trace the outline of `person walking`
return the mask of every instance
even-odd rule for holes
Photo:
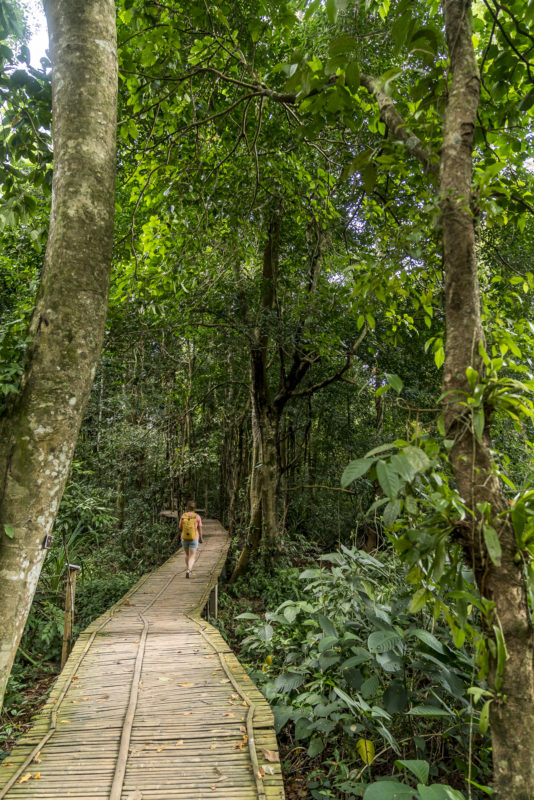
[[[186,511],[181,517],[178,525],[181,536],[181,540],[184,552],[186,567],[186,578],[191,578],[193,565],[195,561],[199,542],[203,543],[202,532],[202,522],[200,517],[195,510],[195,502],[191,500],[186,503]]]

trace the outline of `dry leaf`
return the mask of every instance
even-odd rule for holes
[[[182,714],[185,716],[191,715],[192,712],[191,711],[187,711]]]
[[[196,685],[196,684],[192,682],[189,682],[185,683],[179,683],[178,685],[182,687],[191,687]]]
[[[180,740],[176,742],[176,746],[178,746],[183,745],[184,741],[185,740]]]
[[[258,777],[262,780],[265,774],[265,769],[264,771],[263,767],[260,767],[258,771]]]
[[[235,714],[233,713],[225,713],[224,716],[227,717],[235,717]]]
[[[216,749],[216,745],[211,745],[210,748],[210,750],[212,750]]]
[[[265,749],[266,748],[261,748],[262,754],[266,760],[274,763],[278,763],[280,759],[279,760],[279,755],[277,751]]]
[[[243,701],[242,704],[243,706],[248,707],[248,703],[245,701]]]
[[[158,747],[157,750],[158,753],[162,752],[164,749],[164,747],[160,746],[162,747]]]
[[[71,678],[72,681],[79,680],[79,676],[76,675]]]
[[[31,773],[29,772],[24,775],[23,776],[18,782],[20,784],[27,782],[31,777]]]
[[[32,777],[36,780],[40,779],[40,772],[37,773]]]
[[[275,774],[275,771],[274,767],[267,765],[266,764],[263,768],[266,774],[273,775]]]
[[[244,726],[240,726],[239,730],[244,733],[246,733],[246,728]]]
[[[71,720],[63,719],[65,720],[61,720],[62,723],[67,724],[71,724]]]
[[[41,755],[40,750],[34,757],[33,759],[34,763],[38,763],[37,764],[41,763]]]
[[[239,697],[240,696],[236,694],[232,694],[231,697],[232,700],[238,699]]]
[[[217,787],[215,785],[211,785],[210,788],[213,791],[215,791]]]

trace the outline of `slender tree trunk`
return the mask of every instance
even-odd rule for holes
[[[482,377],[483,365],[479,350],[484,343],[480,313],[480,300],[475,253],[475,234],[471,203],[473,137],[479,98],[480,79],[471,38],[469,3],[464,0],[443,0],[451,78],[446,113],[440,172],[443,233],[447,337],[443,389],[447,393],[444,408],[447,437],[455,441],[451,451],[451,462],[460,493],[476,517],[463,542],[467,559],[473,567],[480,593],[495,604],[495,611],[485,625],[489,636],[495,628],[502,630],[507,652],[503,675],[498,675],[496,658],[490,658],[489,686],[495,694],[490,710],[494,768],[494,795],[496,799],[531,800],[534,796],[534,649],[523,566],[515,560],[517,548],[505,500],[494,472],[487,425],[480,442],[476,435],[471,412],[459,403],[469,391],[466,375],[467,366],[476,369]],[[490,560],[482,534],[482,521],[476,505],[485,502],[491,505],[492,523],[498,533],[502,550],[500,567]]]
[[[261,540],[262,532],[262,479],[261,474],[262,452],[262,441],[254,404],[252,404],[252,436],[253,444],[250,477],[250,523],[247,538],[231,577],[230,584],[246,572],[252,555],[258,548]]]
[[[33,598],[44,557],[43,540],[51,531],[69,470],[85,404],[92,384],[104,333],[113,232],[117,79],[117,62],[114,1],[102,0],[45,0],[53,73],[53,111],[54,157],[53,196],[48,243],[41,285],[31,323],[32,342],[20,392],[2,421],[0,432],[0,647],[0,702]]]

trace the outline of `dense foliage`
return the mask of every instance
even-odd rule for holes
[[[27,704],[27,686],[45,671],[55,672],[61,647],[65,564],[80,563],[76,631],[81,630],[146,572],[164,561],[176,546],[175,512],[193,495],[208,516],[218,517],[233,535],[228,598],[221,625],[273,706],[289,775],[298,764],[312,798],[454,800],[491,794],[489,709],[503,699],[498,692],[507,654],[502,632],[464,554],[462,532],[476,518],[480,548],[497,567],[503,555],[492,506],[461,497],[449,455],[452,445],[439,410],[445,334],[438,168],[448,87],[446,36],[437,2],[279,2],[168,3],[122,0],[117,4],[120,70],[115,246],[107,333],[68,484],[8,692],[1,735],[9,742]],[[474,46],[481,74],[481,101],[475,134],[473,192],[485,343],[479,354],[483,369],[468,368],[463,401],[465,427],[480,445],[493,428],[493,474],[499,477],[532,601],[534,522],[532,478],[533,241],[532,202],[532,3],[473,3]],[[50,68],[29,68],[22,15],[0,3],[1,185],[0,311],[0,409],[20,390],[29,338],[28,323],[39,283],[50,195]]]

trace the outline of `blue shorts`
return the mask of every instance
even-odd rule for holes
[[[197,549],[198,547],[198,539],[194,539],[196,540],[190,541],[182,540],[182,545],[184,549],[184,550],[193,549]]]

